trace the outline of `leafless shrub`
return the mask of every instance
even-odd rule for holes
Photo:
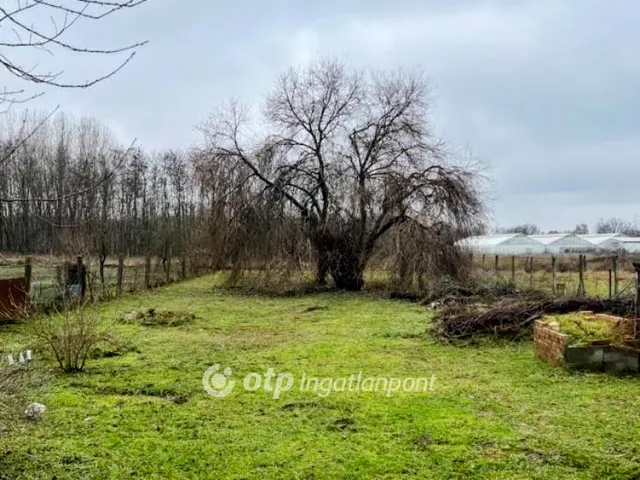
[[[385,238],[384,247],[380,253],[384,268],[390,271],[393,275],[393,285],[395,289],[404,291],[415,290],[425,293],[432,289],[432,282],[440,283],[446,280],[456,283],[465,283],[472,273],[471,257],[467,252],[456,246],[456,241],[461,237],[462,233],[448,225],[424,225],[417,221],[409,221],[400,226],[390,235]]]
[[[92,349],[110,340],[106,324],[97,312],[85,308],[81,306],[75,306],[66,309],[60,313],[52,316],[42,316],[29,322],[29,329],[35,341],[47,348],[52,354],[61,369],[66,373],[80,372],[84,369]]]

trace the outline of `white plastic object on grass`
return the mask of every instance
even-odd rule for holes
[[[42,419],[47,409],[45,405],[38,403],[33,403],[28,405],[25,411],[25,416],[28,420],[37,421]]]

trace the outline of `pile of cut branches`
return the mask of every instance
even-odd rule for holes
[[[633,300],[626,299],[603,300],[595,298],[576,298],[532,300],[507,300],[490,306],[484,305],[463,305],[457,304],[446,306],[436,313],[434,331],[437,336],[447,340],[466,340],[478,337],[491,337],[511,339],[518,339],[531,334],[533,321],[546,314],[562,314],[583,311],[590,311],[596,313],[608,313],[620,316],[628,316],[634,311]]]
[[[431,287],[423,300],[423,304],[433,308],[438,308],[444,306],[481,303],[494,303],[500,301],[510,300],[543,299],[549,295],[535,290],[521,290],[515,287],[511,282],[505,281],[498,281],[491,283],[477,281],[469,278],[466,282],[445,281],[441,281]]]

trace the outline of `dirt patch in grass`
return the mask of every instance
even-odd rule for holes
[[[137,396],[158,398],[170,401],[176,404],[183,404],[189,401],[187,397],[173,390],[158,389],[152,385],[145,385],[138,388],[121,388],[106,386],[95,388],[95,393],[100,395],[127,396]]]
[[[299,401],[301,402],[294,402],[288,403],[282,406],[282,410],[288,411],[292,411],[300,409],[311,408],[315,408],[319,406],[318,402],[313,401],[309,401],[305,402]]]
[[[424,451],[426,450],[434,443],[432,438],[430,434],[429,433],[425,433],[417,437],[414,441],[414,443],[418,449]]]
[[[328,307],[325,305],[316,305],[308,307],[304,311],[304,313],[310,313],[316,311],[328,310]]]
[[[331,423],[328,427],[330,431],[336,431],[355,430],[354,426],[355,424],[355,420],[349,417],[346,417],[337,419]]]
[[[423,332],[385,332],[376,336],[384,338],[398,339],[425,339],[427,336],[427,334]]]
[[[160,309],[150,308],[146,310],[135,310],[121,317],[119,322],[129,324],[133,323],[151,327],[157,326],[166,327],[176,327],[191,323],[196,319],[196,315],[190,312],[182,311],[175,311]]]
[[[128,341],[124,341],[115,337],[112,337],[102,345],[92,349],[89,354],[89,358],[93,359],[108,358],[120,357],[129,353],[141,353],[140,349],[135,345]]]

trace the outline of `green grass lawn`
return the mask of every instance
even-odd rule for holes
[[[289,298],[272,298],[232,294],[216,288],[213,276],[129,297],[99,307],[104,317],[114,319],[134,309],[153,307],[189,311],[198,315],[194,323],[173,328],[117,324],[116,333],[136,348],[123,356],[93,360],[83,374],[63,375],[37,351],[34,369],[50,378],[44,386],[30,393],[30,399],[48,405],[47,417],[38,424],[22,424],[10,433],[0,434],[0,479],[9,478],[114,478],[236,479],[263,478],[386,478],[473,479],[640,478],[640,383],[639,379],[570,373],[535,360],[531,343],[488,345],[464,348],[441,345],[424,335],[430,314],[420,305],[376,298],[363,294],[326,294]],[[344,377],[361,372],[366,376],[407,377],[436,376],[433,393],[334,392],[325,397],[298,389],[301,376]],[[268,370],[295,375],[295,385],[277,400],[267,391],[246,392],[241,381],[248,373]],[[227,398],[211,398],[202,387],[202,374],[213,363],[232,368],[236,386]],[[0,327],[0,344],[24,345],[23,325]]]

